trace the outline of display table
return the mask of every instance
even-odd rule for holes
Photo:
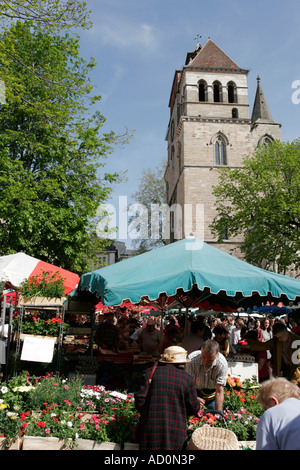
[[[242,381],[246,379],[252,379],[254,375],[258,381],[258,364],[254,360],[253,356],[245,354],[233,354],[228,356],[227,355],[228,369],[228,374],[234,377],[240,377]]]

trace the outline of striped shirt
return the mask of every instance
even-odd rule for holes
[[[220,353],[217,354],[214,360],[210,366],[206,367],[202,362],[202,354],[200,350],[192,352],[188,357],[192,360],[188,364],[187,362],[185,370],[193,377],[195,383],[198,390],[205,389],[215,389],[217,384],[225,386],[227,381],[228,373],[228,364],[226,358]]]

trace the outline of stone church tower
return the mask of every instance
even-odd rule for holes
[[[199,44],[194,51],[187,54],[186,62],[183,68],[175,71],[169,102],[170,120],[166,139],[168,143],[168,159],[165,175],[168,204],[170,208],[170,242],[187,237],[191,234],[228,252],[239,247],[240,238],[225,240],[223,244],[218,244],[211,233],[209,227],[216,215],[212,186],[218,183],[217,168],[221,166],[241,167],[244,155],[251,155],[257,145],[270,142],[274,139],[281,139],[281,125],[273,120],[262,89],[259,77],[257,79],[257,89],[251,119],[249,113],[247,77],[248,70],[242,69],[213,42],[210,38],[202,48]],[[238,250],[234,254],[239,255]]]

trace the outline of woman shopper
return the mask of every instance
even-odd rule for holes
[[[149,385],[149,379],[154,368],[150,368],[145,371],[143,382],[138,391],[134,394],[136,408],[141,413],[139,446],[139,450],[185,450],[187,441],[187,420],[188,416],[197,414],[200,408],[200,400],[198,400],[195,384],[191,376],[182,368],[189,360],[187,357],[187,352],[179,346],[172,346],[165,349],[153,374],[151,382]]]

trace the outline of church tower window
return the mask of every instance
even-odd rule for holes
[[[215,164],[218,165],[225,165],[227,164],[226,151],[226,145],[224,139],[220,136],[218,136],[216,141],[215,144]]]
[[[238,109],[237,108],[233,108],[232,111],[232,118],[238,118]]]
[[[262,146],[266,146],[271,144],[274,140],[270,135],[267,134],[265,135],[259,140],[258,145]]]
[[[215,81],[213,84],[213,96],[214,102],[222,102],[222,86],[220,82],[219,81]]]
[[[228,103],[237,103],[237,96],[236,85],[234,82],[230,81],[227,85],[228,99]]]
[[[207,84],[204,80],[200,80],[198,88],[199,90],[199,100],[200,102],[204,102],[207,101]]]

